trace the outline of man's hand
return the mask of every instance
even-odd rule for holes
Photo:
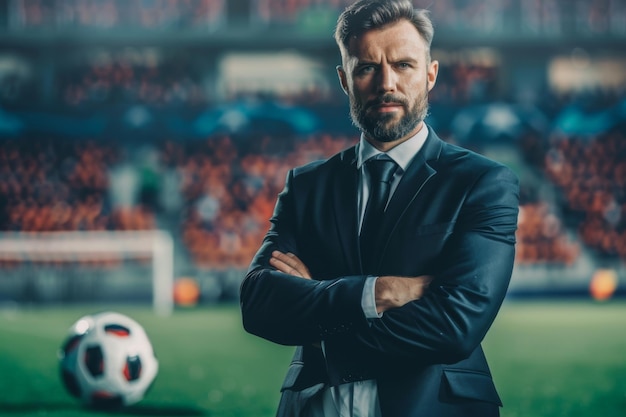
[[[276,250],[272,252],[272,256],[269,263],[280,272],[308,279],[312,279],[309,271],[305,264],[295,255],[291,253],[283,253]]]
[[[424,275],[423,276],[413,277],[383,276],[377,278],[375,286],[375,294],[376,308],[378,313],[382,313],[392,308],[400,307],[412,301],[420,299],[424,294],[433,278],[432,276]]]

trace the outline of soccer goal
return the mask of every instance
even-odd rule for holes
[[[168,232],[156,230],[149,231],[101,231],[14,233],[0,233],[0,265],[5,270],[4,277],[10,276],[10,272],[19,271],[13,275],[22,280],[33,279],[35,267],[38,275],[50,275],[50,271],[61,269],[66,276],[69,271],[87,267],[94,269],[112,269],[111,265],[121,265],[129,261],[135,261],[143,265],[142,267],[151,274],[151,297],[154,310],[158,315],[170,315],[173,309],[174,257],[174,246],[172,237]],[[114,284],[110,283],[109,291],[115,292]],[[83,273],[77,280],[86,279]],[[144,272],[133,275],[146,275]],[[100,282],[97,285],[107,285]]]

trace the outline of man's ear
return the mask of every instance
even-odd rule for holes
[[[438,73],[439,63],[437,60],[434,60],[430,62],[427,74],[428,84],[428,91],[430,91],[435,85]]]
[[[347,76],[342,66],[338,65],[336,68],[341,87],[346,95],[348,95],[348,89]]]

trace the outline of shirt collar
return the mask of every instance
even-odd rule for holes
[[[396,146],[387,152],[385,153],[405,171],[412,159],[420,150],[426,140],[428,133],[427,125],[424,123],[421,129],[412,137]],[[364,134],[361,134],[360,143],[357,161],[357,168],[360,168],[366,161],[383,153],[370,144],[365,138]]]

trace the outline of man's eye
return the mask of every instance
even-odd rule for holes
[[[374,71],[374,66],[370,66],[372,65],[368,66],[359,67],[358,72],[359,75],[363,75],[368,74]]]
[[[399,62],[398,67],[402,69],[407,69],[411,67],[410,64],[406,63],[400,63]]]

